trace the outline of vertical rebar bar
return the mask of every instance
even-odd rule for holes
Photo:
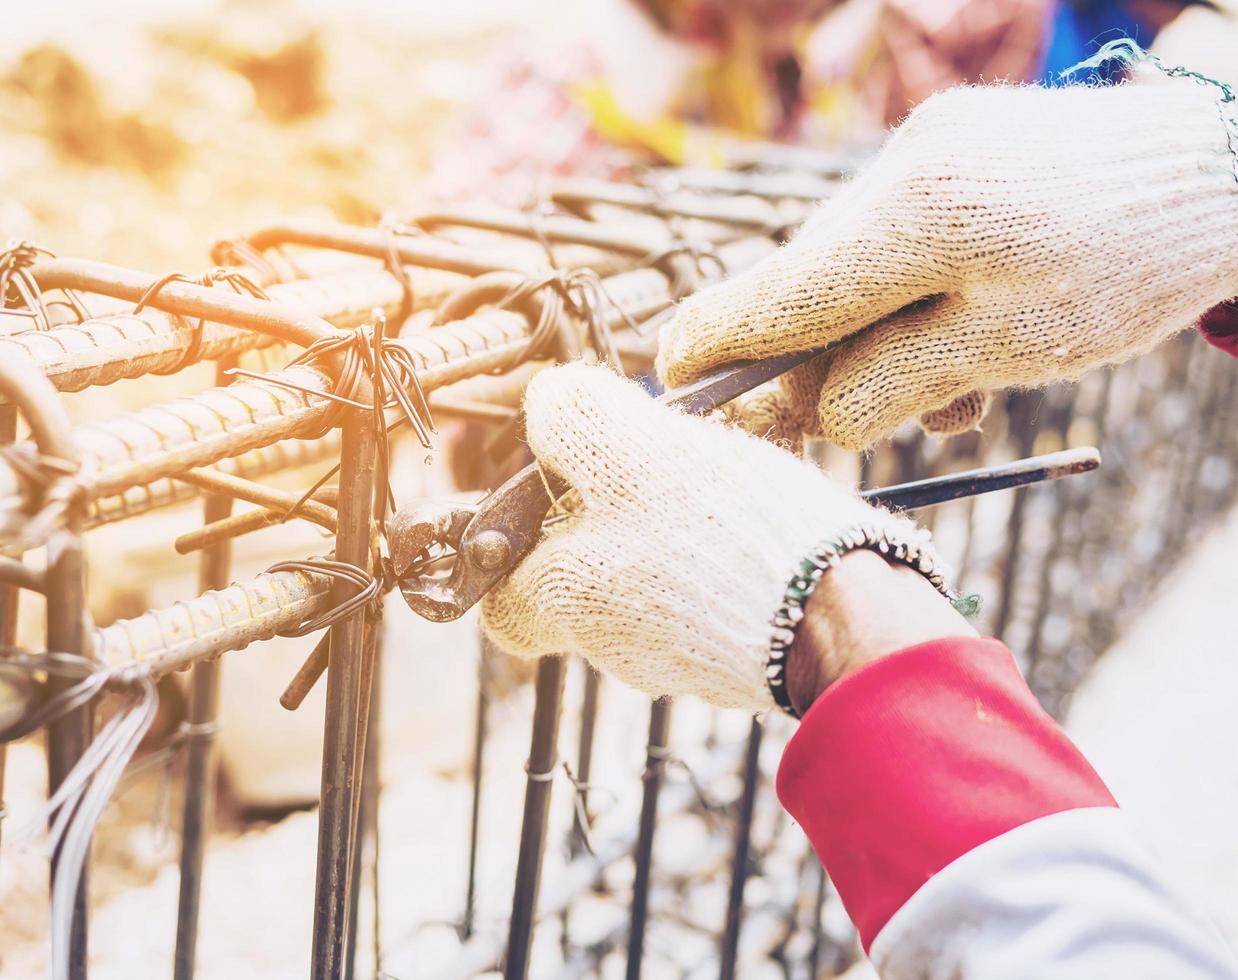
[[[472,936],[475,923],[478,856],[485,745],[487,735],[493,654],[490,641],[482,634],[479,639],[478,660],[478,687],[475,717],[472,768],[472,793],[470,819],[469,846],[465,907],[460,929],[462,938],[467,939]]]
[[[345,978],[351,980],[355,975],[358,940],[359,898],[365,864],[364,858],[367,845],[371,850],[374,891],[377,892],[378,861],[378,805],[381,788],[380,766],[381,762],[381,682],[383,651],[382,640],[382,620],[378,619],[366,631],[365,643],[373,646],[371,677],[369,688],[369,727],[364,739],[363,763],[360,790],[357,839],[353,851],[350,889]],[[377,953],[379,944],[377,932],[380,924],[379,910],[375,901],[373,925],[375,958],[374,976],[380,975]]]
[[[816,886],[813,900],[811,930],[812,939],[808,957],[808,975],[811,980],[816,980],[820,966],[821,953],[824,939],[824,932],[822,920],[826,895],[827,873],[810,845],[809,852],[810,859],[817,869]]]
[[[193,668],[187,717],[188,732],[179,878],[178,910],[174,959],[174,980],[191,980],[194,974],[204,857],[213,811],[217,754],[213,728],[218,714],[221,661],[204,661]],[[203,550],[199,567],[199,592],[225,588],[230,582],[231,540],[222,539]],[[232,498],[221,495],[207,495],[203,502],[203,523],[208,524],[228,517],[232,511]],[[229,358],[216,364],[216,385],[227,384],[226,370],[236,364],[236,358]]]
[[[360,609],[331,626],[331,649],[327,674],[327,702],[325,714],[319,818],[311,975],[314,980],[336,980],[343,977],[353,848],[356,844],[358,781],[364,750],[363,742],[368,723],[370,666],[374,649],[364,641],[366,612]],[[370,565],[370,540],[376,436],[371,414],[368,410],[351,410],[346,417],[342,433],[338,531],[334,558],[368,569]],[[334,590],[344,602],[352,587],[341,582]]]
[[[743,908],[743,893],[748,872],[752,822],[755,810],[755,801],[760,771],[759,758],[763,729],[760,719],[754,715],[747,741],[742,789],[736,823],[735,840],[725,926],[720,949],[720,980],[732,980],[735,976]]]
[[[47,542],[48,559],[47,644],[49,650],[77,655],[85,655],[89,648],[85,628],[85,570],[80,532],[80,516],[70,515],[68,527],[55,533]],[[50,797],[68,775],[91,741],[93,730],[93,707],[88,704],[53,722],[48,729],[47,754]],[[87,972],[87,883],[89,871],[89,850],[74,895],[68,958],[64,975],[69,980],[85,980]],[[64,846],[62,842],[52,853],[51,876],[54,882]],[[73,682],[67,681],[48,687],[52,693]]]
[[[527,771],[526,791],[508,942],[504,965],[504,980],[524,980],[528,976],[530,955],[544,850],[552,782],[557,762],[557,742],[566,664],[563,657],[545,657],[538,662],[534,713]]]
[[[1002,639],[1012,617],[1014,597],[1014,586],[1020,562],[1027,493],[1016,493],[1013,498],[1008,524],[1007,546],[1002,560],[997,611],[993,626],[993,635]],[[1018,393],[1008,396],[1008,410],[1011,428],[1016,430],[1017,456],[1028,456],[1034,443],[1036,431],[1032,423],[1035,407],[1039,405],[1039,394]]]
[[[573,813],[573,828],[569,852],[571,857],[576,857],[585,849],[589,811],[588,785],[592,775],[592,758],[597,718],[600,675],[598,671],[582,660],[584,673],[579,740],[577,756],[576,778],[579,785],[578,798]]]
[[[653,701],[651,708],[645,767],[642,777],[644,785],[637,842],[634,854],[635,869],[625,976],[629,980],[638,980],[641,972],[652,869],[652,852],[658,799],[663,781],[667,756],[671,701],[667,699]]]
[[[589,808],[589,785],[592,773],[592,759],[596,728],[600,682],[600,673],[582,658],[580,665],[583,672],[583,680],[574,792],[572,802],[572,824],[568,846],[569,859],[576,859],[589,848],[589,830],[591,819]],[[560,945],[566,962],[572,957],[571,948],[570,908],[565,908],[561,917]]]
[[[0,586],[0,644],[9,647],[16,645],[18,618],[18,606],[20,591],[16,586]],[[14,405],[0,405],[0,445],[7,445],[15,441],[17,414]],[[5,773],[7,754],[7,743],[0,743],[0,839],[2,839],[3,827],[6,810],[4,799]]]

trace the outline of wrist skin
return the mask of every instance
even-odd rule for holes
[[[891,564],[872,551],[858,550],[848,553],[837,567],[827,572],[805,606],[805,615],[789,654],[786,669],[788,695],[801,717],[829,685],[844,675],[886,655],[926,641],[951,637],[976,637],[977,631],[921,574],[901,564]]]

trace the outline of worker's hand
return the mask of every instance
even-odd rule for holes
[[[989,390],[1077,378],[1088,369],[1143,353],[1238,291],[1238,183],[1214,88],[1182,79],[1104,88],[979,87],[950,90],[923,103],[891,137],[869,169],[822,207],[790,243],[747,273],[686,299],[660,336],[659,373],[670,384],[684,384],[730,362],[837,343],[836,350],[784,378],[776,411],[767,398],[759,403],[765,416],[783,426],[823,435],[847,449],[865,448],[911,417],[937,432],[961,431],[979,424]]]
[[[809,463],[717,421],[686,416],[654,401],[638,386],[602,368],[573,364],[543,372],[529,385],[525,403],[529,444],[543,466],[567,479],[579,493],[573,516],[551,527],[544,540],[482,604],[483,626],[499,646],[522,657],[580,653],[597,667],[654,696],[694,693],[715,704],[756,709],[772,704],[764,677],[773,615],[800,560],[824,539],[863,522],[896,524],[904,537],[918,534],[908,521],[874,509]],[[952,608],[918,575],[907,571],[925,601],[957,618]],[[867,579],[872,602],[900,603],[898,590],[886,596]],[[822,677],[803,681],[820,687],[848,664],[832,664]],[[832,648],[827,637],[814,645],[824,658]],[[867,616],[888,619],[890,604]],[[886,640],[888,651],[902,644],[900,640]],[[847,569],[849,557],[827,579]]]

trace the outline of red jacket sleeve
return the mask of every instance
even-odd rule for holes
[[[1238,966],[1218,934],[1152,858],[1102,782],[1062,729],[1037,704],[1005,646],[991,639],[958,638],[922,644],[882,659],[837,681],[812,707],[786,749],[778,776],[779,798],[806,831],[842,897],[882,980],[987,980],[1028,977],[1049,980],[1118,976],[1132,980],[1236,980]]]
[[[1198,324],[1199,331],[1209,343],[1233,356],[1238,357],[1238,298],[1217,305],[1202,316]]]
[[[1040,706],[1020,675],[1010,650],[995,640],[956,638],[918,645],[876,661],[833,684],[813,705],[786,749],[776,780],[783,807],[801,824],[834,882],[867,950],[888,919],[929,879],[963,854],[1029,821],[1076,807],[1117,806],[1103,782],[1053,719]]]

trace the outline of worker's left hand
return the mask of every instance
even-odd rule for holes
[[[1088,370],[1144,353],[1238,291],[1238,189],[1233,148],[1218,106],[1218,89],[1159,75],[1147,84],[1051,88],[996,86],[953,89],[926,100],[891,137],[868,169],[820,209],[791,242],[749,271],[685,299],[660,336],[658,372],[670,386],[688,383],[728,363],[832,345],[834,350],[786,376],[777,395],[757,395],[752,430],[784,437],[815,432],[848,449],[864,449],[912,417],[938,433],[960,431],[979,424],[989,390],[1077,379]]]
[[[907,520],[873,508],[811,464],[718,421],[688,416],[654,401],[639,386],[605,369],[576,363],[541,372],[528,387],[525,403],[528,443],[543,466],[565,478],[579,493],[572,517],[551,526],[544,540],[482,603],[483,626],[498,645],[513,654],[529,657],[576,653],[652,696],[695,694],[716,705],[758,709],[772,705],[765,678],[772,618],[800,561],[821,541],[861,523],[896,526],[904,539],[919,533]],[[910,572],[952,616],[950,605]]]

